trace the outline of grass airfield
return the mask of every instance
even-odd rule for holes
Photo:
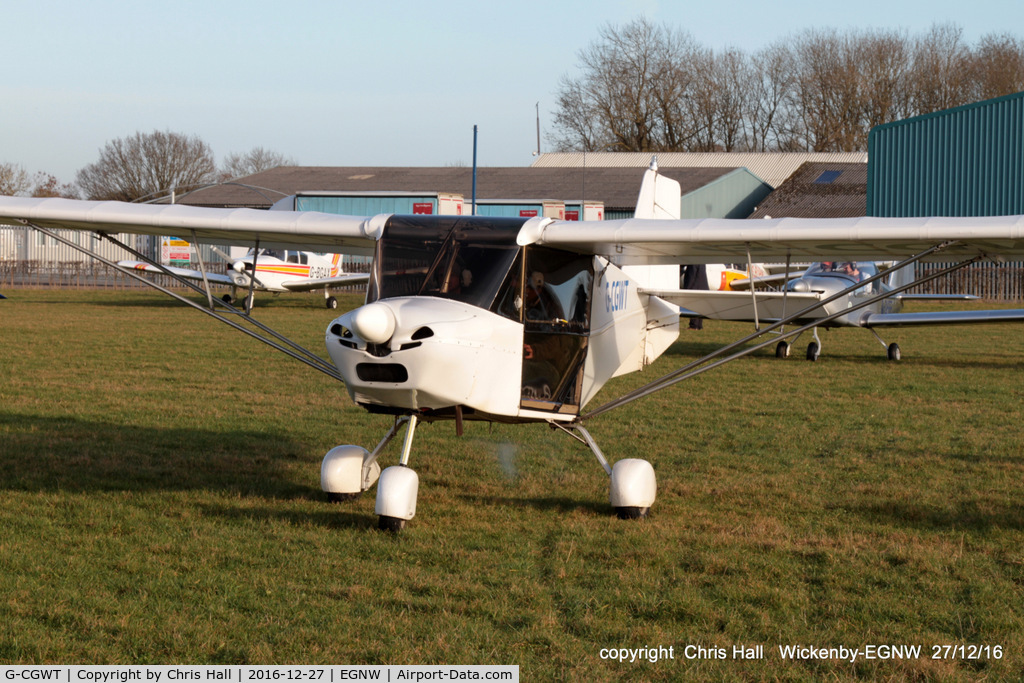
[[[374,447],[391,423],[354,407],[341,385],[203,316],[151,293],[14,290],[0,304],[0,663],[518,664],[523,680],[1009,680],[1024,670],[1024,382],[1024,327],[1010,325],[897,330],[883,336],[902,345],[904,360],[893,365],[867,330],[825,331],[820,361],[804,362],[805,336],[789,361],[777,361],[770,348],[591,421],[588,427],[610,460],[637,455],[653,462],[660,490],[650,518],[636,523],[614,519],[607,502],[607,476],[585,446],[542,425],[509,426],[468,423],[461,439],[447,422],[418,428],[410,462],[421,478],[416,517],[401,536],[377,532],[373,490],[351,504],[327,505],[319,488],[319,463],[325,451],[342,442]],[[322,294],[257,299],[257,317],[318,352],[333,312],[322,308]],[[659,376],[749,331],[749,326],[710,321],[702,332],[687,332],[651,369],[612,381],[594,405]],[[917,659],[783,660],[780,645],[859,648],[871,645],[922,646]],[[674,660],[625,662],[601,659],[602,648],[674,649]],[[761,659],[736,659],[732,647],[766,646]],[[685,658],[688,644],[726,658]],[[394,465],[401,443],[396,438],[381,462]]]

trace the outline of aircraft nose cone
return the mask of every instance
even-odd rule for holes
[[[791,291],[800,292],[807,292],[811,291],[810,284],[805,280],[801,279],[797,279],[790,283],[790,287]]]
[[[237,261],[232,264],[232,269],[241,274],[244,270],[245,263],[241,261]]]
[[[372,343],[384,343],[394,335],[396,324],[395,315],[388,306],[378,303],[374,303],[362,307],[356,311],[351,320],[353,331],[366,341]]]

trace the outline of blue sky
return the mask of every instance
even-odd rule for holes
[[[624,24],[641,16],[688,32],[700,43],[711,48],[738,47],[750,52],[809,28],[900,28],[919,34],[935,23],[956,23],[971,44],[987,33],[1009,31],[1024,36],[1024,3],[986,0],[872,1],[849,3],[801,0],[779,3],[741,1],[709,3],[638,0],[471,2],[459,0],[362,2],[298,0],[289,3],[254,0],[131,1],[5,0],[1,10],[7,67],[0,83],[0,161],[20,164],[30,172],[45,171],[71,183],[77,170],[94,161],[107,140],[160,129],[197,135],[210,145],[218,159],[259,146],[288,155],[304,165],[440,166],[472,163],[472,126],[479,126],[478,164],[488,166],[528,166],[536,147],[535,104],[540,103],[542,137],[549,129],[559,78],[576,74],[577,54],[608,24]]]

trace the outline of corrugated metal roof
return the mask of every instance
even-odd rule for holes
[[[279,167],[226,184],[203,189],[178,198],[180,203],[197,205],[266,208],[281,197],[300,192],[334,191],[361,192],[401,191],[406,192],[445,192],[462,194],[468,204],[472,193],[472,168],[462,167]],[[513,168],[477,168],[477,199],[551,199],[604,202],[606,209],[634,209],[643,175],[642,171],[634,167],[590,167],[583,169],[517,167]],[[664,168],[662,174],[680,182],[683,194],[694,191],[733,171],[734,167],[707,167],[703,168]]]
[[[817,218],[859,217],[865,215],[866,199],[867,167],[864,163],[805,162],[780,186],[760,202],[757,208],[749,217],[754,218],[810,217]]]
[[[532,164],[532,168],[572,168],[583,167],[584,161],[587,167],[648,167],[653,156],[657,156],[659,169],[663,171],[676,167],[731,168],[745,168],[772,187],[777,188],[802,164],[809,161],[832,163],[856,163],[867,164],[868,155],[862,152],[848,153],[675,153],[637,153],[603,152],[591,153],[574,152],[570,153],[544,153]]]

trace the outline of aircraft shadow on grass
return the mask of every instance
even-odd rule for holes
[[[848,511],[873,522],[922,531],[974,531],[983,532],[993,529],[1024,530],[1024,508],[1018,505],[1011,505],[989,509],[982,508],[976,500],[965,500],[958,503],[951,502],[947,505],[939,506],[910,502],[889,501],[873,504],[842,507]]]
[[[299,458],[306,448],[283,434],[270,434],[244,430],[216,431],[174,427],[150,428],[63,417],[40,416],[0,412],[0,433],[5,433],[0,445],[0,489],[74,492],[103,491],[158,491],[219,490],[283,500],[320,498],[318,490],[289,479],[285,463]]]

